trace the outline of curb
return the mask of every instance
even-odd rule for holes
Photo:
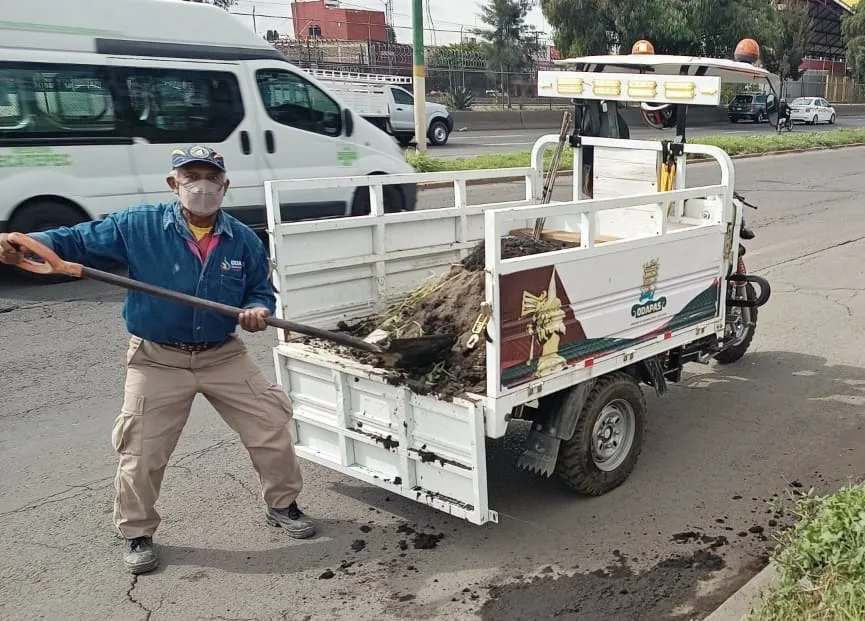
[[[761,603],[765,592],[777,582],[778,578],[777,572],[774,566],[770,564],[739,589],[707,617],[702,621],[740,621]]]
[[[837,150],[849,148],[865,147],[865,143],[853,143],[836,146],[823,146],[799,149],[787,149],[776,151],[760,153],[742,154],[731,156],[733,160],[771,157],[780,155],[799,154],[820,151]],[[482,179],[470,180],[466,181],[466,186],[489,185],[511,183],[523,180],[525,176],[515,176],[513,177],[502,177],[494,179]],[[417,183],[418,191],[446,188],[454,187],[451,182]],[[694,158],[688,161],[694,163],[705,163],[713,160],[706,158]],[[558,176],[573,176],[573,169],[558,171]]]

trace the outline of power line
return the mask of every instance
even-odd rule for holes
[[[312,19],[309,23],[322,24],[335,23],[339,24],[369,26],[381,26],[381,24],[377,24],[370,21],[358,21],[328,20],[324,20]],[[470,33],[474,30],[474,26],[470,29],[467,28],[458,30],[454,29],[436,28],[425,28],[425,30],[434,31],[440,33],[463,34],[467,31]],[[297,22],[302,21],[290,16],[259,13],[257,10],[254,15],[261,18],[279,19]],[[253,16],[253,12],[247,12],[231,11],[231,15],[246,16]],[[403,30],[411,30],[411,26],[398,26],[394,25],[393,28]]]
[[[263,5],[284,7],[286,3],[266,0],[241,0],[238,4]],[[461,26],[467,30],[474,29],[475,25],[461,22],[454,22],[442,20],[438,18],[436,23],[454,26]],[[403,12],[393,11],[393,0],[379,0],[382,2],[390,5],[391,15],[410,19],[411,15]],[[377,11],[368,7],[350,2],[342,1],[341,6],[373,12]],[[277,15],[266,15],[256,11],[256,16],[293,20],[295,19],[291,14]],[[241,13],[232,11],[232,14],[244,15],[246,13]],[[410,26],[404,26],[401,28],[410,28]],[[441,29],[436,29],[442,32],[447,32]],[[387,10],[385,12],[387,16]]]

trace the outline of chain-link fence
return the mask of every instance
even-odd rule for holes
[[[474,109],[489,107],[501,108],[514,107],[555,107],[561,104],[553,100],[537,98],[537,71],[553,65],[543,58],[531,59],[518,70],[491,66],[481,50],[455,50],[449,47],[427,46],[425,50],[425,65],[426,87],[430,100],[444,100],[448,94],[460,89],[472,94]],[[306,39],[282,39],[274,44],[293,62],[303,67],[340,71],[365,72],[407,77],[412,75],[412,46],[403,44],[368,41],[339,41],[310,38]]]

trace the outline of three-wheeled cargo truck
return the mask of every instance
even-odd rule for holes
[[[543,202],[544,153],[559,141],[559,135],[542,136],[533,147],[531,167],[496,170],[278,181],[266,183],[271,249],[279,316],[331,329],[381,313],[431,275],[444,273],[483,243],[484,259],[480,316],[485,315],[485,387],[446,398],[411,388],[388,370],[282,332],[273,353],[280,383],[292,398],[297,454],[347,475],[478,524],[499,520],[488,502],[485,438],[501,438],[515,418],[533,421],[519,465],[547,477],[556,472],[569,487],[582,494],[600,495],[623,483],[633,469],[641,449],[648,413],[642,383],[662,395],[688,362],[734,361],[746,353],[756,326],[756,309],[770,298],[768,282],[745,272],[740,237],[742,203],[734,197],[734,166],[729,156],[718,147],[685,143],[687,108],[696,105],[718,106],[722,82],[764,82],[777,89],[777,77],[747,63],[713,59],[633,54],[569,59],[566,70],[539,72],[539,95],[574,100],[573,189],[570,199]],[[279,207],[281,196],[333,185],[370,188],[371,215],[336,220],[281,223]],[[385,215],[381,188],[390,184],[445,182],[453,185],[453,206]],[[672,106],[677,129],[674,140],[630,140],[617,106],[636,101],[653,110]],[[467,187],[472,181],[523,178],[525,194],[507,203],[468,204]],[[541,239],[568,241],[561,249],[503,259],[502,241],[534,230],[542,222]],[[712,159],[721,170],[718,184],[686,187],[687,158]]]

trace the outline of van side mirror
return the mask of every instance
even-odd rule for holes
[[[343,112],[344,119],[345,133],[345,137],[351,137],[353,133],[354,127],[354,123],[353,116],[349,108],[345,108]]]

